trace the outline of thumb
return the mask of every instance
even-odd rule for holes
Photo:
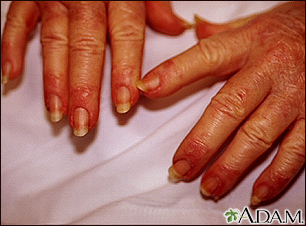
[[[233,29],[240,27],[246,24],[253,19],[256,15],[255,14],[244,18],[240,18],[226,23],[215,23],[207,22],[209,21],[203,19],[197,15],[194,15],[195,29],[196,35],[198,39],[203,39],[215,34],[219,33]]]
[[[192,27],[193,26],[186,21],[180,18],[176,15],[174,14],[171,5],[172,4],[168,1],[145,1],[146,7],[146,11],[147,15],[146,15],[149,26],[155,30],[164,34],[171,35],[178,35],[182,33],[187,29]]]

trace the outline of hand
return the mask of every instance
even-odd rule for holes
[[[142,81],[137,82],[137,86],[148,98],[158,98],[170,95],[182,87],[207,76],[226,76],[231,77],[212,99],[201,118],[179,146],[173,158],[173,164],[169,171],[170,177],[179,180],[191,180],[201,173],[208,162],[233,132],[237,132],[229,145],[222,154],[205,172],[201,182],[201,190],[204,195],[216,199],[227,194],[251,164],[268,149],[281,135],[285,134],[275,158],[259,177],[253,187],[252,205],[256,205],[263,201],[273,198],[283,190],[303,166],[305,161],[305,2],[290,2],[281,5],[265,13],[224,24],[212,24],[196,18],[197,23],[196,32],[199,38],[207,37],[199,40],[198,44],[177,56],[164,62],[146,74]]]
[[[111,82],[112,100],[119,113],[125,113],[136,103],[139,97],[139,91],[134,83],[140,78],[144,40],[144,35],[146,20],[152,28],[162,33],[170,35],[179,35],[190,25],[179,18],[172,12],[170,2],[145,2],[87,1],[81,2],[71,1],[44,1],[36,2],[32,1],[18,2],[13,1],[11,5],[7,17],[7,21],[3,33],[1,48],[2,83],[6,83],[20,75],[23,67],[23,60],[29,33],[33,30],[40,19],[41,23],[41,41],[43,57],[44,98],[46,107],[50,113],[51,121],[57,122],[68,113],[69,123],[77,136],[83,136],[95,126],[98,121],[101,81],[107,32],[109,33],[112,55],[112,78]]]

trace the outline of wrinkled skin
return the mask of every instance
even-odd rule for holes
[[[255,160],[269,149],[278,137],[283,135],[278,152],[271,163],[258,178],[253,187],[252,204],[257,205],[262,201],[270,200],[282,191],[301,169],[304,165],[305,159],[305,2],[290,2],[278,6],[264,13],[224,24],[212,24],[197,18],[196,34],[200,40],[197,44],[179,55],[164,62],[149,72],[137,85],[148,98],[159,98],[172,94],[182,87],[207,76],[227,76],[229,80],[225,84],[213,98],[200,119],[179,146],[173,158],[173,164],[169,171],[170,177],[179,180],[190,180],[195,178],[233,132],[237,131],[234,137],[224,151],[204,173],[201,183],[201,190],[204,195],[216,199],[226,195]]]
[[[157,31],[169,35],[180,35],[189,25],[178,17],[172,12],[170,2],[164,2],[98,1],[35,1],[17,1],[11,3],[2,37],[1,50],[2,83],[6,83],[20,75],[23,67],[23,60],[29,33],[34,29],[37,23],[41,20],[41,41],[43,57],[44,98],[46,107],[50,113],[51,121],[58,122],[64,115],[68,114],[69,122],[76,136],[83,136],[95,126],[98,121],[101,84],[105,47],[107,40],[107,34],[109,34],[112,56],[112,69],[111,76],[112,100],[119,113],[125,113],[136,103],[139,97],[139,91],[134,83],[140,78],[144,40],[144,34],[146,22]]]

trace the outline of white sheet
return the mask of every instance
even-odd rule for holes
[[[112,105],[110,95],[110,50],[107,46],[101,97],[100,116],[98,126],[83,138],[75,137],[68,125],[66,118],[55,124],[50,122],[43,103],[42,74],[42,62],[38,26],[28,46],[22,78],[1,87],[1,224],[227,224],[223,215],[229,208],[241,210],[248,205],[251,194],[252,185],[256,178],[269,163],[275,154],[275,150],[257,166],[224,198],[217,202],[202,199],[199,189],[200,178],[188,183],[170,183],[167,178],[173,154],[180,143],[199,118],[215,93],[223,86],[223,81],[208,87],[203,82],[199,82],[172,96],[158,100],[152,100],[142,97],[137,105],[129,113],[122,115],[117,113]],[[192,22],[194,13],[214,22],[221,22],[267,9],[279,3],[270,1],[230,2],[189,2],[173,2],[174,11],[183,18]],[[147,27],[143,69],[144,74],[161,62],[187,49],[197,42],[193,29],[178,37],[169,37],[156,33]],[[305,219],[305,169],[301,173],[281,197],[274,202],[262,207],[272,213],[276,209],[283,213],[286,208],[293,213],[302,209],[302,218]],[[1,33],[9,3],[1,1]]]

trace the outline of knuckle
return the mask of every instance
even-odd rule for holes
[[[58,49],[59,48],[66,47],[68,43],[68,39],[66,35],[62,33],[58,32],[51,32],[45,31],[47,32],[42,33],[40,41],[42,46],[46,46],[49,48],[54,48]]]
[[[283,156],[281,159],[280,165],[279,169],[283,171],[288,168],[296,168],[296,166],[301,166],[305,161],[305,143],[304,145],[300,144],[289,144],[291,145],[286,145],[286,149],[283,154]]]
[[[239,132],[243,134],[243,135],[247,137],[247,143],[253,147],[254,147],[259,151],[265,150],[267,149],[273,144],[274,140],[269,134],[266,129],[266,128],[270,128],[265,126],[265,123],[258,121],[248,121],[240,128]]]
[[[20,18],[17,16],[10,14],[8,14],[7,17],[6,24],[6,28],[7,26],[10,30],[11,31],[27,30],[28,31],[30,29],[26,22],[21,18]]]
[[[135,21],[131,22],[132,21],[125,21],[125,22],[121,24],[114,27],[111,31],[111,40],[116,42],[117,41],[143,41],[144,37],[144,30],[142,25],[138,23],[135,23]]]
[[[86,52],[87,54],[94,55],[101,55],[104,53],[105,47],[101,42],[94,37],[90,35],[83,35],[74,39],[69,42],[69,50],[72,52]]]
[[[210,105],[217,113],[217,117],[225,115],[237,121],[239,121],[245,117],[246,111],[246,104],[247,104],[245,91],[241,90],[237,92],[227,93],[223,93],[221,92],[212,98]]]
[[[196,46],[198,49],[202,57],[204,62],[210,62],[208,63],[212,66],[218,67],[224,60],[223,54],[226,50],[226,48],[219,40],[211,39],[210,39],[208,43],[207,39],[201,39]]]

